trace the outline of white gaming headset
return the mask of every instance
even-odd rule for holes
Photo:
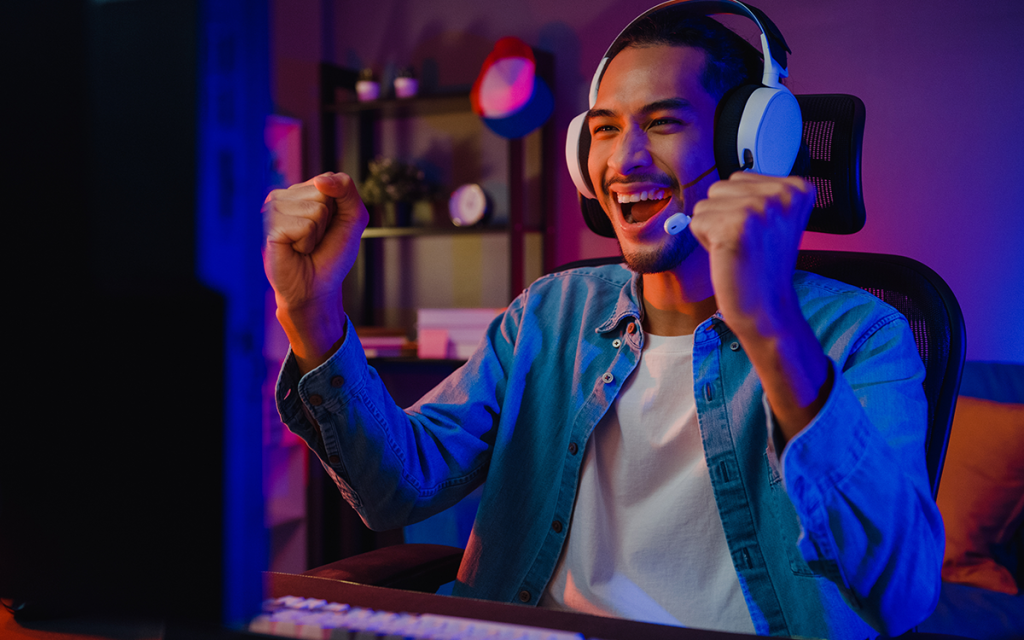
[[[779,30],[761,10],[736,0],[671,0],[653,7],[636,18],[623,30],[605,53],[591,81],[588,107],[593,108],[596,103],[600,81],[610,60],[609,56],[617,41],[638,21],[675,5],[685,5],[686,15],[703,16],[725,13],[748,17],[760,28],[761,53],[765,62],[761,84],[743,85],[727,92],[720,102],[716,116],[714,140],[716,169],[723,180],[736,170],[748,170],[766,175],[783,176],[790,174],[800,148],[802,132],[801,112],[795,96],[778,80],[788,75],[786,54],[789,50]],[[581,196],[581,208],[588,226],[599,235],[615,237],[614,230],[597,200],[588,169],[590,134],[587,125],[588,111],[575,117],[569,125],[566,143],[566,159],[570,174]]]

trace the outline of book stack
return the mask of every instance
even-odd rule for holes
[[[419,309],[417,316],[417,353],[420,358],[466,360],[471,356],[483,338],[490,324],[505,308],[454,308],[452,309]]]
[[[367,358],[396,357],[411,357],[416,355],[416,344],[408,340],[404,330],[380,327],[357,327],[356,332]]]

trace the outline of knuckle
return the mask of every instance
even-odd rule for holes
[[[313,199],[304,199],[297,203],[294,210],[295,214],[307,218],[313,218],[318,219],[324,217],[328,212],[328,208],[326,204],[320,201]]]
[[[740,207],[748,213],[763,213],[766,207],[766,198],[762,196],[750,194],[741,198],[739,203]]]
[[[816,196],[817,192],[817,186],[813,182],[802,180],[803,186],[803,191],[807,196],[809,198],[813,200]]]
[[[273,202],[269,202],[264,204],[261,211],[263,218],[264,224],[266,227],[270,227],[279,224],[279,220],[282,215],[280,212],[279,207]]]

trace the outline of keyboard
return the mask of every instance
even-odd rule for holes
[[[311,640],[394,640],[417,639],[443,640],[584,640],[584,636],[578,633],[445,615],[398,613],[351,606],[320,599],[285,596],[265,601],[260,614],[248,626],[249,632]]]

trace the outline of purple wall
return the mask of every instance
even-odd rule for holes
[[[790,87],[797,93],[843,92],[858,95],[867,105],[863,180],[868,214],[866,229],[849,238],[808,234],[804,247],[904,254],[926,263],[946,279],[962,304],[967,323],[969,359],[1024,362],[1024,259],[1017,247],[1024,233],[1024,179],[1017,179],[1015,161],[1024,149],[1024,131],[1016,112],[1024,101],[1024,52],[1017,42],[1024,25],[1024,5],[1018,0],[994,0],[980,9],[966,0],[932,2],[926,13],[917,3],[885,1],[760,0],[757,4],[778,24],[792,47]],[[274,5],[276,79],[279,110],[307,122],[307,158],[316,158],[315,63],[321,57],[350,67],[373,66],[379,70],[411,64],[433,75],[441,88],[470,84],[495,39],[511,34],[556,55],[556,128],[563,133],[569,119],[586,108],[587,83],[602,53],[623,25],[654,3],[644,0],[521,0],[514,2],[467,0],[376,0],[371,3],[344,0],[277,1]],[[588,232],[577,212],[575,191],[565,168],[555,166],[557,262],[616,253],[615,245]]]

